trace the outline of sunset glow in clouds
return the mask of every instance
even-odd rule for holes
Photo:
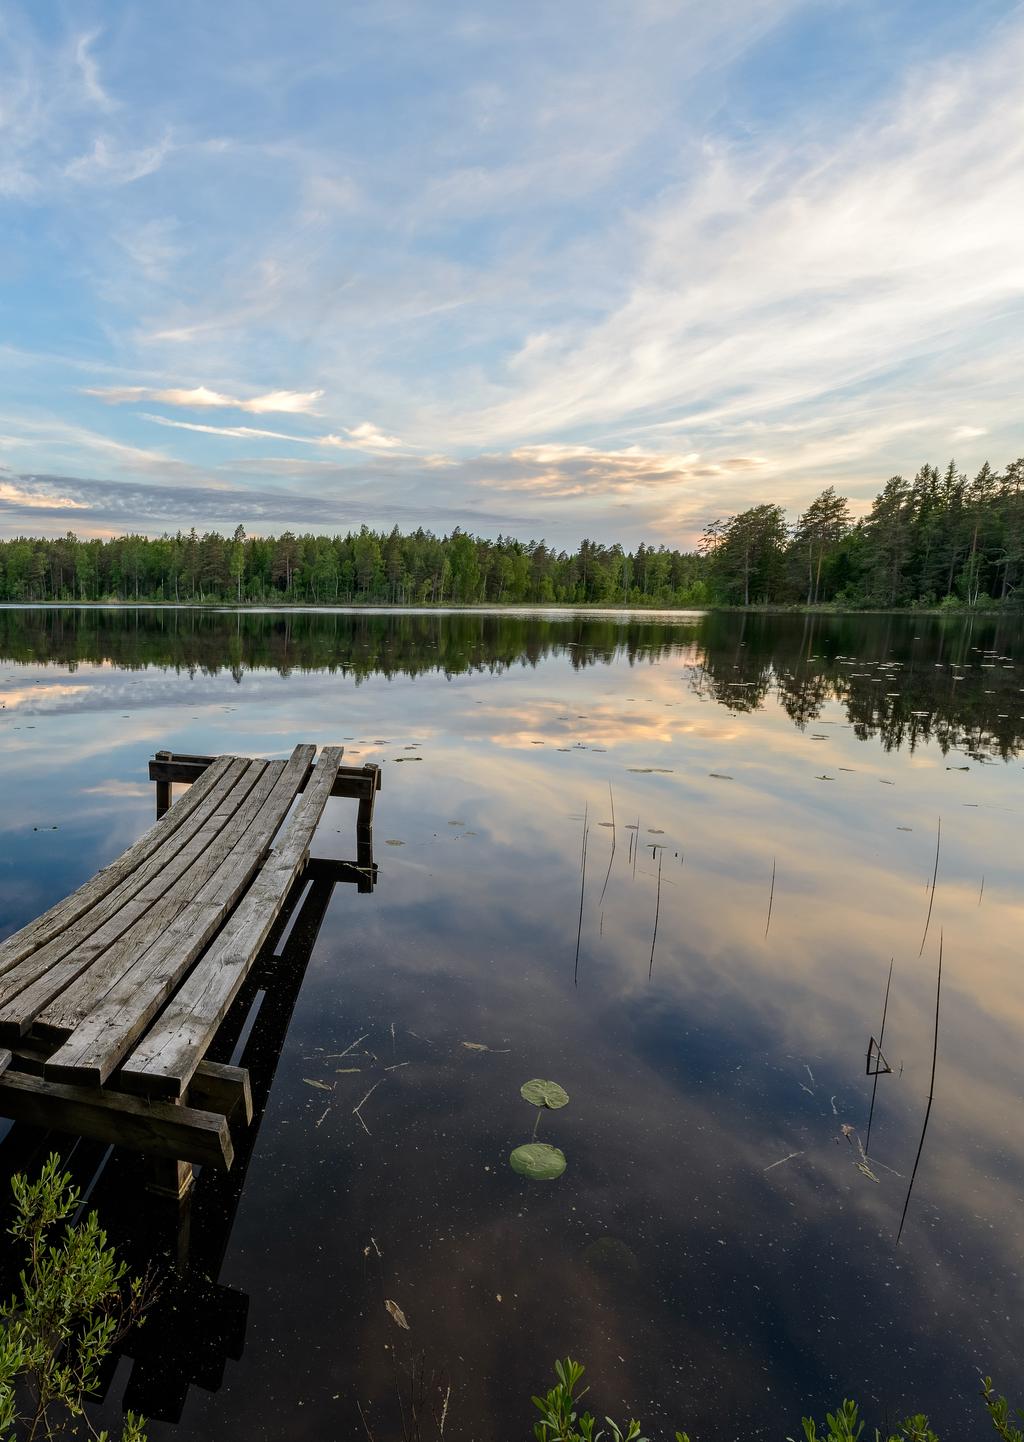
[[[0,14],[0,534],[224,527],[338,529],[361,523],[510,532],[572,545],[581,537],[689,544],[707,518],[767,499],[797,509],[830,482],[864,505],[889,474],[954,455],[966,471],[1024,452],[1024,86],[1024,16],[1018,4],[737,0],[718,6],[660,0],[549,4],[354,5],[300,0],[288,7],[158,1],[142,6],[15,0]]]

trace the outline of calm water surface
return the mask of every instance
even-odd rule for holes
[[[979,1368],[1020,1398],[1024,1208],[1022,881],[1024,634],[1005,622],[902,618],[620,617],[0,610],[0,937],[17,928],[116,855],[151,823],[154,799],[145,764],[155,749],[284,756],[297,741],[344,742],[348,761],[380,761],[385,773],[375,821],[376,892],[335,889],[294,1008],[243,1185],[197,1187],[191,1279],[168,1289],[149,1326],[150,1380],[170,1398],[150,1435],[221,1439],[362,1436],[358,1400],[380,1439],[400,1436],[395,1378],[420,1365],[426,1393],[452,1385],[446,1436],[497,1442],[530,1435],[530,1397],[567,1352],[589,1363],[600,1412],[637,1414],[655,1436],[685,1426],[699,1440],[793,1434],[801,1412],[854,1395],[879,1419],[926,1407],[944,1437],[986,1435],[975,1396]],[[556,1183],[524,1182],[506,1162],[535,1121],[518,1088],[535,1075],[560,1081],[572,1102],[540,1123],[569,1165]],[[900,1247],[894,1246],[928,1101],[940,935],[944,960],[935,1098]],[[314,851],[341,859],[354,854],[354,802],[331,801]],[[891,958],[892,981],[867,1163],[868,1037],[878,1034]],[[159,1216],[122,1187],[154,1254],[168,1244]],[[110,1185],[95,1190],[115,1242],[128,1226]],[[105,1412],[119,1412],[132,1365],[123,1358],[109,1382]],[[13,1131],[6,1166],[32,1151],[23,1129]],[[400,1332],[383,1307],[387,1297],[404,1309],[411,1331]],[[931,920],[924,938],[940,817],[941,847]]]

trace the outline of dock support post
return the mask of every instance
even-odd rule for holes
[[[181,1200],[188,1196],[194,1181],[194,1175],[191,1163],[157,1156],[146,1157],[146,1190],[155,1195]]]
[[[372,763],[365,763],[362,768],[363,774],[368,778],[369,783],[359,800],[357,818],[357,834],[368,833],[372,827],[373,815],[376,793],[380,788],[380,767]]]
[[[170,808],[172,800],[172,782],[165,779],[157,779],[156,784],[156,820],[161,819]],[[166,751],[156,752],[156,760],[170,760],[173,753]]]

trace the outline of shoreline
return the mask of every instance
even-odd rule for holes
[[[850,617],[886,615],[933,618],[1001,617],[1024,622],[1024,607],[994,604],[986,607],[839,607],[832,605],[749,605],[710,604],[697,608],[656,605],[616,605],[592,603],[508,603],[492,602],[406,605],[372,601],[336,603],[277,601],[265,602],[121,600],[111,599],[99,601],[1,601],[0,610],[77,611],[198,611],[225,614],[273,614],[283,612],[302,614],[339,614],[448,615],[481,614],[550,617],[677,617],[695,620],[713,614],[766,615],[792,615]]]

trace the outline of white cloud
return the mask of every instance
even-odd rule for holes
[[[322,438],[322,444],[340,447],[385,452],[401,448],[403,443],[398,437],[386,434],[370,422],[365,422],[353,428],[345,431],[344,436],[329,435]]]
[[[246,399],[230,396],[200,385],[192,388],[170,388],[162,389],[138,386],[84,387],[83,392],[98,398],[109,404],[122,404],[146,400],[193,409],[216,408],[231,408],[254,414],[278,413],[297,414],[315,414],[315,404],[325,393],[321,390],[306,392],[279,390]]]
[[[978,438],[986,434],[988,429],[965,424],[956,427],[951,433],[952,440],[966,440]]]

